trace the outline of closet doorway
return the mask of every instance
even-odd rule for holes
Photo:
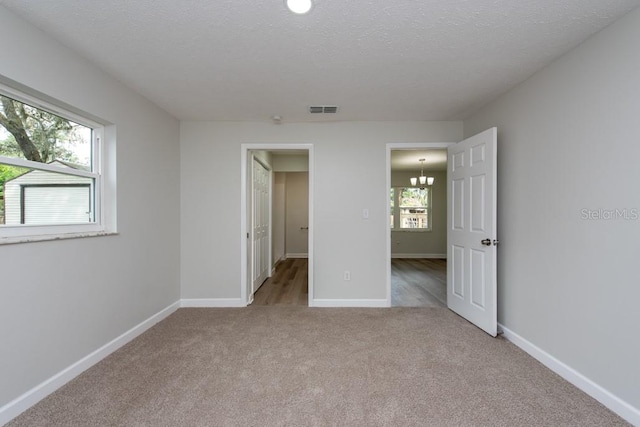
[[[250,305],[310,305],[313,297],[313,193],[312,146],[308,144],[246,144],[242,146],[243,181],[242,234],[242,298]],[[266,178],[260,175],[263,171],[268,173]]]

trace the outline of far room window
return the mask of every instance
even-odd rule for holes
[[[103,126],[91,120],[0,84],[0,241],[17,237],[104,231],[102,198],[103,184],[101,175]]]
[[[431,230],[432,223],[431,214],[431,187],[395,187],[390,189],[390,222],[392,230],[423,231]]]

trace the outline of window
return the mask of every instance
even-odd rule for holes
[[[424,231],[431,230],[431,187],[422,188],[414,187],[395,187],[390,189],[390,222],[392,230],[401,230]]]
[[[0,84],[0,242],[22,241],[22,238],[36,236],[44,238],[53,235],[57,238],[70,234],[86,233],[93,234],[105,231],[105,224],[103,208],[102,145],[104,126],[82,116]]]

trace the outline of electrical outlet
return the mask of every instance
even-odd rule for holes
[[[346,281],[350,281],[351,279],[351,275],[350,270],[349,272],[348,270],[344,272],[344,280]]]

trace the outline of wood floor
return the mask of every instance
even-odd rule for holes
[[[304,306],[308,306],[308,264],[307,259],[287,259],[277,263],[275,274],[264,282],[264,283],[254,295],[254,301],[251,305],[283,305]]]
[[[391,305],[407,307],[446,307],[446,259],[392,259],[391,286]],[[275,274],[264,283],[255,294],[253,305],[283,305],[304,306],[308,305],[308,264],[307,259],[288,259],[279,262],[276,266]]]
[[[446,307],[446,259],[392,259],[391,286],[391,305],[407,307]]]

